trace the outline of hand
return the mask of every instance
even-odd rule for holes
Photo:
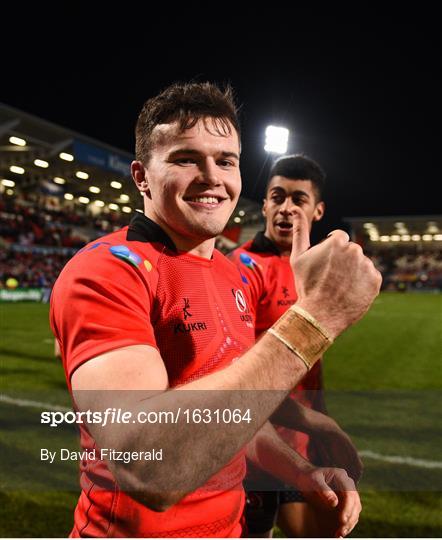
[[[293,225],[293,240],[291,258],[291,266],[295,275],[298,298],[297,304],[305,309],[335,337],[336,337],[352,324],[362,318],[379,292],[382,280],[381,274],[377,271],[370,259],[364,255],[360,246],[350,241],[347,233],[341,230],[334,231],[321,243],[309,249],[309,228],[306,215],[300,207],[296,207]]]
[[[321,414],[323,420],[318,428],[310,432],[310,437],[309,450],[312,450],[314,457],[322,466],[331,467],[343,468],[356,484],[361,479],[363,468],[363,464],[351,439],[338,425],[335,421],[325,415]]]
[[[344,537],[348,535],[357,524],[362,508],[358,492],[353,481],[343,469],[331,468],[313,468],[300,473],[295,486],[300,490],[308,502],[315,506],[320,508],[330,514],[333,513],[333,532],[336,537]]]

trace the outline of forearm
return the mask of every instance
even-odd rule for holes
[[[202,409],[213,411],[227,409],[231,410],[250,411],[250,422],[220,424],[214,421],[207,423],[187,423],[182,415],[178,423],[171,425],[157,423],[116,425],[109,430],[90,428],[100,447],[111,447],[126,451],[141,451],[152,448],[162,449],[163,462],[134,460],[127,464],[109,463],[122,488],[128,491],[133,491],[165,494],[166,506],[199,487],[231,460],[233,456],[247,444],[287,395],[289,391],[307,372],[302,361],[284,345],[271,335],[266,335],[237,361],[227,368],[180,387],[151,397],[139,392],[125,393],[122,397],[125,409],[130,409],[134,418],[140,412],[171,412],[175,418],[179,411]],[[103,397],[99,401],[102,409],[116,404]]]
[[[315,467],[298,453],[287,445],[280,437],[270,422],[266,422],[247,447],[247,457],[252,463],[273,476],[292,486],[296,486],[300,473],[305,473],[314,469]]]

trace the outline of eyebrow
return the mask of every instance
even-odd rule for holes
[[[303,195],[307,197],[311,197],[310,196],[307,192],[300,190],[295,190],[289,195],[292,197],[295,195]],[[275,191],[281,192],[287,195],[288,195],[287,191],[284,188],[277,186],[270,188],[270,192]]]
[[[202,154],[198,151],[194,149],[188,148],[182,148],[180,149],[174,150],[169,156],[169,158],[172,158],[178,155],[184,154],[198,156]],[[225,151],[221,151],[221,155],[226,158],[228,157],[232,157],[238,160],[239,162],[239,156],[237,153],[233,152]]]

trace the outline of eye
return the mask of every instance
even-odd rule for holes
[[[182,157],[184,158],[179,158],[175,160],[174,161],[175,164],[182,165],[186,165],[195,164],[196,162],[195,158],[187,157]]]
[[[284,202],[285,198],[283,195],[274,193],[276,194],[274,194],[272,195],[271,200],[277,204],[281,204]]]
[[[219,160],[217,163],[220,167],[227,168],[234,167],[235,165],[236,164],[232,161],[227,159],[221,159],[223,160]]]

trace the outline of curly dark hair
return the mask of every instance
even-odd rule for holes
[[[212,82],[193,83],[176,83],[166,88],[158,95],[146,101],[143,106],[138,118],[135,131],[136,145],[135,151],[136,159],[147,165],[152,148],[157,140],[152,136],[155,127],[161,124],[177,122],[181,131],[191,129],[200,119],[213,118],[211,126],[219,135],[226,135],[231,133],[231,125],[235,129],[240,138],[240,129],[238,117],[238,110],[235,102],[232,88],[229,84],[223,89]]]

